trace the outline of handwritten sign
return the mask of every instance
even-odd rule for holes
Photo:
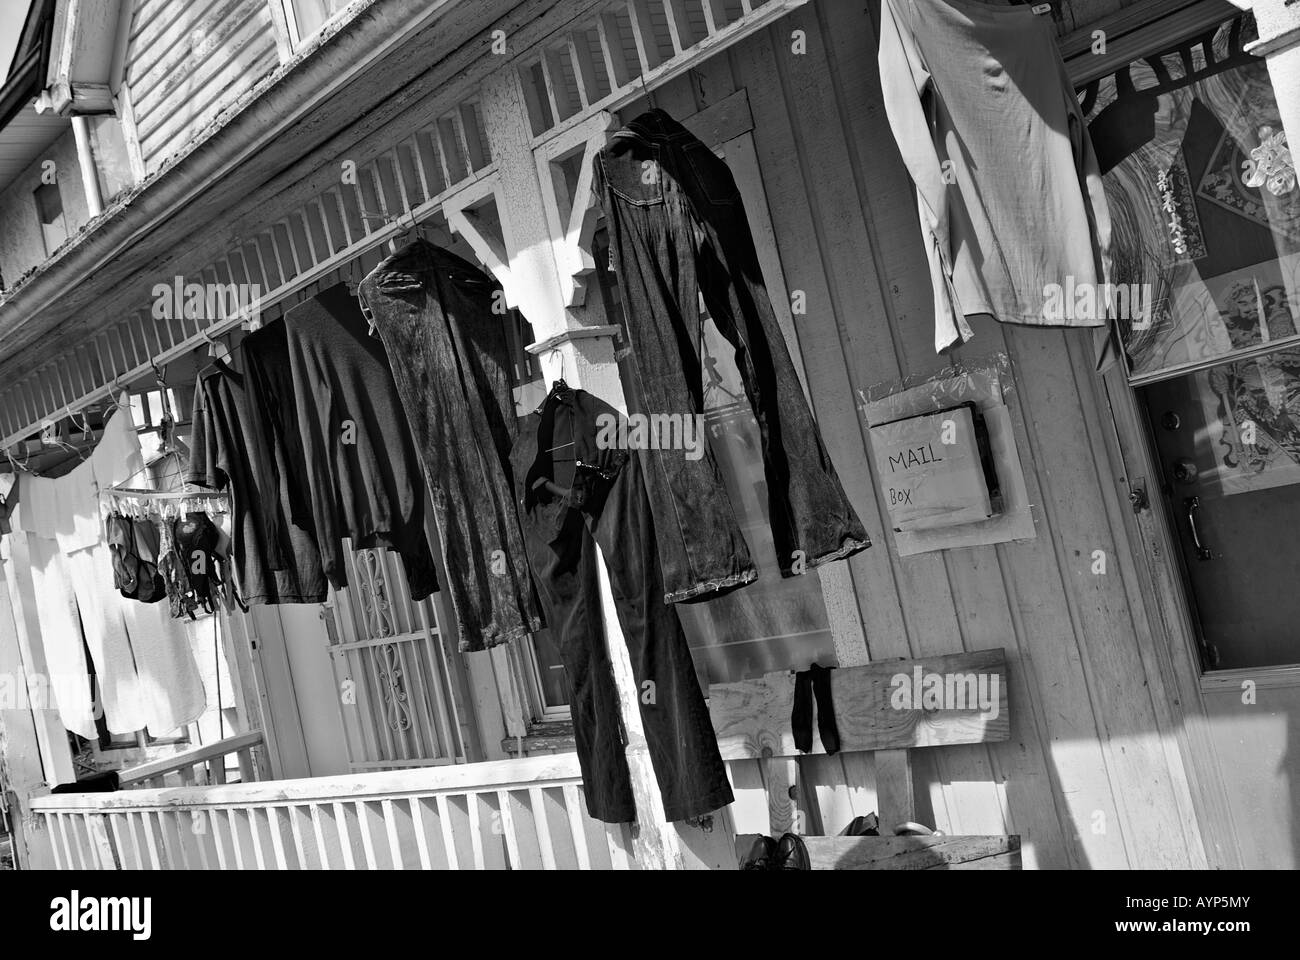
[[[971,408],[957,407],[943,411],[871,426],[872,449],[894,530],[899,532],[964,524],[989,519],[994,513],[981,462]]]

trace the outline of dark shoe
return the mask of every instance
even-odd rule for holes
[[[810,860],[805,844],[800,836],[790,833],[785,833],[777,845],[776,862],[774,869],[783,870],[811,870]]]
[[[868,815],[855,817],[847,827],[841,832],[840,836],[879,836],[878,816],[874,813]]]
[[[770,870],[776,868],[778,853],[778,843],[769,836],[760,836],[754,842],[745,861],[741,867],[742,870]]]

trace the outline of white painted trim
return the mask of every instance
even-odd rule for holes
[[[589,250],[599,216],[596,199],[592,193],[593,160],[618,122],[612,113],[599,111],[548,140],[534,151],[554,252],[566,306],[580,306],[585,302],[587,280],[597,267]],[[575,185],[567,222],[562,222],[561,206],[552,169],[553,162],[579,149],[583,149],[578,178]]]
[[[1200,688],[1205,693],[1222,693],[1230,691],[1241,692],[1243,682],[1250,682],[1258,688],[1271,689],[1300,689],[1300,665],[1283,665],[1278,666],[1224,670],[1205,672],[1200,678]]]
[[[379,771],[348,775],[198,787],[161,788],[102,794],[59,794],[32,800],[33,812],[71,812],[129,810],[167,810],[182,805],[217,805],[239,809],[266,803],[301,803],[315,800],[405,796],[444,793],[494,793],[501,789],[525,788],[534,782],[579,783],[582,775],[575,752],[472,764],[451,764],[396,771]]]

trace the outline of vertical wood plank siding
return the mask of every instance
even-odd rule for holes
[[[136,127],[147,171],[155,171],[167,157],[184,147],[198,132],[278,65],[279,60],[269,6],[266,0],[134,0],[128,43],[126,81],[133,105]]]
[[[807,314],[794,318],[814,408],[842,481],[877,545],[847,563],[865,642],[862,661],[1005,647],[1010,667],[1013,737],[1006,743],[915,752],[919,809],[942,831],[957,834],[1021,834],[1027,867],[1171,867],[1203,865],[1204,858],[1138,581],[1120,490],[1122,467],[1107,425],[1087,335],[977,322],[975,339],[946,358],[933,352],[933,306],[912,187],[899,158],[884,114],[875,59],[877,4],[818,0],[652,93],[654,105],[687,116],[742,87],[748,92],[764,186],[787,285],[806,294]],[[1030,541],[900,558],[894,549],[855,398],[868,386],[999,353],[1009,355],[1016,375],[1008,397],[1038,535]],[[850,815],[873,810],[869,772],[859,758],[830,757],[803,761],[804,792],[827,834],[842,830]],[[1062,32],[1120,8],[1120,3],[1074,4],[1057,13]],[[766,810],[758,803],[733,807],[738,833],[765,826]],[[760,788],[762,772],[731,765],[737,792]],[[1107,575],[1091,573],[1093,551],[1107,552]],[[791,50],[795,30],[806,31],[807,54]]]

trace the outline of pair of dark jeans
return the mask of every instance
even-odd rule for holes
[[[540,596],[568,678],[576,740],[588,810],[595,819],[613,823],[634,821],[636,810],[625,752],[626,741],[602,620],[598,580],[598,550],[604,557],[611,591],[631,659],[646,741],[669,822],[702,815],[733,802],[733,796],[677,611],[663,602],[654,525],[640,466],[624,454],[605,458],[600,471],[574,462],[593,463],[596,415],[614,410],[585,392],[564,390],[522,422],[514,459],[530,560]]]
[[[740,192],[728,167],[710,148],[661,110],[652,110],[627,124],[594,159],[594,187],[608,220],[612,264],[618,276],[633,354],[623,370],[630,411],[643,415],[703,414],[701,296],[720,333],[736,348],[736,361],[761,434],[771,526],[783,577],[870,547],[868,535],[845,496],[808,405],[767,293]],[[645,456],[646,481],[661,539],[660,546],[669,603],[701,597],[748,582],[757,575],[711,451],[694,460],[682,449],[660,449]]]
[[[509,316],[493,310],[496,283],[475,266],[427,241],[418,240],[382,262],[362,283],[360,293],[370,309],[389,358],[398,391],[428,483],[445,562],[447,587],[457,616],[461,650],[478,650],[515,639],[541,628],[514,497],[510,458],[518,424],[510,377],[512,359],[506,325]]]

